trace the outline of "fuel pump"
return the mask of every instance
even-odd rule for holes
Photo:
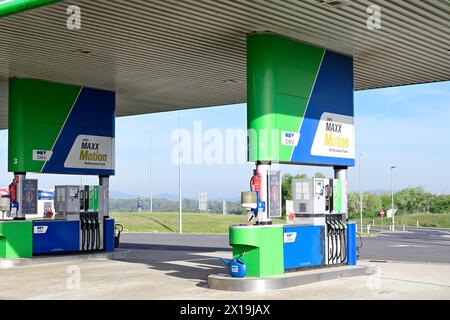
[[[256,167],[250,180],[250,192],[241,192],[241,205],[248,211],[248,221],[257,224],[270,224],[272,223],[267,211],[268,195],[269,192],[268,187],[268,177],[270,169],[270,163],[257,162]]]
[[[305,225],[324,226],[324,233],[326,248],[325,252],[326,256],[325,261],[328,264],[340,264],[345,262],[347,257],[346,247],[347,247],[346,231],[347,227],[345,221],[343,221],[343,210],[342,183],[339,179],[317,178],[309,179],[292,179],[292,186],[293,206],[294,214],[291,216],[287,216],[286,221],[288,224],[299,225]]]
[[[102,210],[104,206],[104,195],[102,186],[82,186],[80,192],[80,214],[81,248],[82,251],[90,251],[103,249],[103,221]]]
[[[18,209],[17,189],[19,181],[19,176],[15,175],[12,182],[11,183],[8,187],[8,189],[10,197],[10,206],[9,210],[12,217],[16,217],[17,212],[19,208]]]
[[[87,222],[86,218],[84,214],[80,214],[80,224],[81,242],[81,251],[86,250],[86,245],[88,241],[87,238],[87,231],[86,233],[87,227]]]
[[[90,252],[102,250],[109,251],[114,250],[114,219],[103,216],[106,211],[105,199],[107,195],[103,186],[97,186],[62,185],[60,186],[55,186],[55,207],[56,211],[55,220],[33,221],[33,254],[50,254],[58,252]],[[26,184],[31,180],[24,180]],[[46,232],[39,232],[45,228]],[[0,201],[0,211],[2,207]]]
[[[346,262],[347,256],[347,247],[346,232],[347,226],[342,220],[342,214],[330,214],[326,216],[327,244],[328,252],[327,264],[340,264]]]

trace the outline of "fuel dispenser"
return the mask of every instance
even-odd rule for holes
[[[80,191],[80,218],[81,226],[80,230],[81,236],[81,251],[88,251],[103,249],[103,240],[101,236],[103,233],[103,220],[102,209],[104,202],[104,194],[102,186],[84,186]]]
[[[104,215],[106,205],[104,187],[102,186],[87,186],[64,185],[60,186],[55,186],[55,209],[56,211],[55,220],[37,221],[33,222],[33,254],[45,254],[67,252],[88,252],[105,250],[110,251],[114,250],[114,220]]]
[[[250,180],[250,191],[241,192],[241,205],[247,210],[248,222],[260,225],[272,225],[271,217],[281,216],[281,193],[280,172],[271,170],[270,163],[258,162]],[[271,213],[270,207],[274,208]]]
[[[64,185],[60,186],[55,186],[55,200],[54,204],[56,213],[55,218],[56,220],[73,221],[79,221],[80,217],[80,186],[72,185]]]
[[[354,228],[347,228],[348,223],[345,218],[344,194],[345,190],[342,179],[319,178],[305,179],[293,179],[291,186],[293,207],[293,214],[286,214],[286,223],[282,225],[271,224],[271,211],[269,190],[273,189],[276,184],[270,184],[270,169],[262,169],[258,164],[250,183],[250,191],[240,193],[242,206],[249,212],[248,225],[230,226],[230,244],[233,248],[233,257],[244,253],[248,269],[247,276],[279,275],[287,272],[305,268],[349,264],[355,264],[354,253],[356,249],[354,245]],[[270,234],[272,240],[268,242],[263,239]],[[277,187],[282,188],[280,183]]]
[[[318,178],[310,179],[293,179],[291,187],[293,199],[294,211],[294,215],[286,215],[286,221],[288,225],[304,225],[317,226],[322,228],[321,236],[324,241],[323,251],[324,259],[324,264],[341,264],[346,262],[347,244],[346,233],[347,225],[343,221],[342,200],[342,182],[340,179]]]
[[[247,103],[248,161],[257,164],[248,190],[241,193],[242,205],[247,210],[249,218],[247,224],[230,226],[230,244],[233,248],[233,256],[237,257],[242,253],[246,253],[244,259],[248,267],[247,276],[276,276],[297,268],[315,267],[349,263],[348,255],[354,248],[348,249],[348,230],[346,192],[347,170],[354,165],[355,145],[353,115],[353,59],[349,57],[269,32],[252,32],[247,37]],[[315,165],[333,167],[335,179],[319,178],[304,180],[295,180],[292,187],[293,197],[287,220],[282,224],[272,223],[272,218],[279,215],[279,205],[273,205],[281,196],[281,184],[274,183],[271,163],[287,165]]]

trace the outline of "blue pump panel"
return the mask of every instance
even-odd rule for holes
[[[104,218],[104,250],[107,251],[114,251],[115,247],[115,243],[114,239],[115,233],[114,227],[115,229],[115,220],[111,218]]]
[[[79,221],[64,221],[53,220],[49,221],[33,221],[33,255],[54,253],[71,252],[75,252],[80,250],[80,225]]]
[[[356,224],[353,222],[351,222],[347,224],[347,264],[350,265],[355,265],[357,264],[356,243]]]
[[[286,225],[283,230],[284,234],[284,270],[306,267],[325,265],[325,253],[326,249],[325,240],[325,226],[301,225],[291,225],[293,226]]]

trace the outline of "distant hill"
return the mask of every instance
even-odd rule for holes
[[[178,195],[164,193],[162,194],[158,194],[153,196],[154,199],[164,199],[174,201],[178,201],[179,197]],[[213,197],[208,195],[208,201],[224,201],[222,200],[229,201],[240,201],[240,197],[239,196],[233,197],[222,197],[224,198],[218,197]],[[198,195],[183,195],[183,199],[187,199],[198,200]]]
[[[139,195],[130,194],[118,191],[111,191],[110,194],[110,198],[113,199],[132,199],[143,198],[147,199],[150,195],[143,195],[137,196]],[[164,199],[172,201],[178,201],[179,198],[178,195],[167,193],[163,193],[159,194],[153,195],[153,199]],[[217,197],[209,197],[208,195],[208,200],[211,201],[240,201],[240,197],[239,196],[233,197],[225,197],[221,198]],[[187,199],[198,200],[198,196],[195,196],[183,195],[183,199]]]
[[[179,199],[179,196],[177,195],[166,193],[160,193],[162,194],[157,194],[152,197],[155,199],[164,199],[174,201]],[[147,195],[146,197],[148,197]]]
[[[381,195],[386,193],[390,194],[391,192],[391,190],[379,189],[374,189],[372,190],[363,190],[364,193],[370,193],[376,195]],[[359,190],[353,190],[351,191],[348,192],[354,192],[359,193]],[[396,193],[400,190],[394,190],[394,193]]]
[[[110,191],[110,198],[113,199],[136,199],[139,197],[136,195],[130,194],[118,191]]]

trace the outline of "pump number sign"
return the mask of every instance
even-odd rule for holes
[[[37,214],[37,200],[38,188],[37,186],[38,184],[36,179],[24,179],[21,184],[22,188],[22,200],[20,206],[21,204],[22,213],[27,214]]]

